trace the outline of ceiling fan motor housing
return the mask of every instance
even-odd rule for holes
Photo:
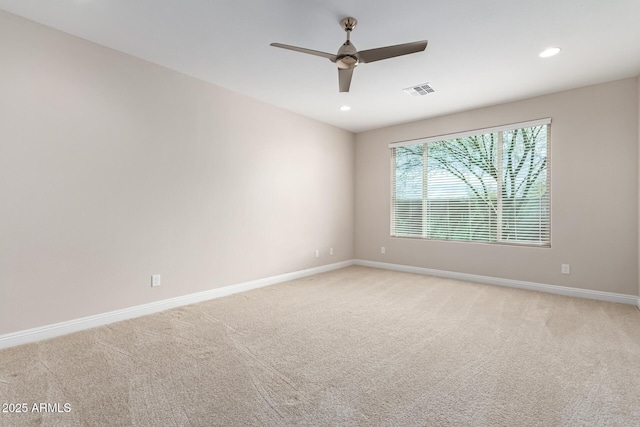
[[[353,44],[348,40],[340,47],[340,48],[336,56],[336,63],[339,69],[353,69],[358,65],[359,61],[357,50]]]

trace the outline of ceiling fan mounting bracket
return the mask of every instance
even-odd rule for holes
[[[340,24],[344,31],[349,32],[350,32],[355,28],[357,24],[357,20],[355,18],[351,17],[345,17],[347,18],[343,18],[340,22]]]

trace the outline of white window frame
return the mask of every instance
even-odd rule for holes
[[[551,118],[543,118],[541,119],[453,133],[391,143],[387,146],[391,149],[390,163],[391,169],[390,220],[390,236],[396,238],[414,238],[430,240],[442,240],[429,237],[425,225],[425,218],[427,211],[423,207],[422,236],[413,235],[396,235],[395,216],[394,210],[395,206],[394,200],[396,188],[394,188],[396,168],[393,148],[421,145],[425,147],[427,143],[437,142],[472,136],[494,133],[498,133],[499,137],[497,148],[497,164],[501,165],[503,148],[502,139],[502,133],[511,130],[547,125],[546,158],[546,177],[548,196],[549,218],[548,217],[549,237],[548,242],[537,244],[533,242],[515,242],[501,238],[501,227],[502,215],[497,215],[497,241],[482,241],[449,239],[445,241],[470,243],[503,244],[520,246],[551,247],[551,159]],[[427,171],[426,162],[427,150],[423,148],[423,205],[427,202],[426,186],[427,178]],[[502,191],[502,174],[499,173],[497,182],[499,195]],[[500,212],[502,200],[499,196],[497,203]]]

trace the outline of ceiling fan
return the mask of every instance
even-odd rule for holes
[[[358,52],[354,45],[350,42],[350,34],[357,24],[357,20],[352,17],[348,17],[341,20],[340,24],[346,33],[346,40],[335,55],[319,51],[278,43],[271,43],[272,46],[296,51],[326,58],[337,64],[339,75],[339,92],[349,92],[353,71],[359,63],[368,63],[409,54],[420,52],[426,49],[428,41],[426,40],[401,44],[366,50]]]

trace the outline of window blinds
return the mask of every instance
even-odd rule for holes
[[[417,237],[431,239],[470,241],[550,246],[550,208],[549,143],[550,119],[534,121],[401,143],[390,144],[392,151],[392,214],[391,235],[398,237]]]

